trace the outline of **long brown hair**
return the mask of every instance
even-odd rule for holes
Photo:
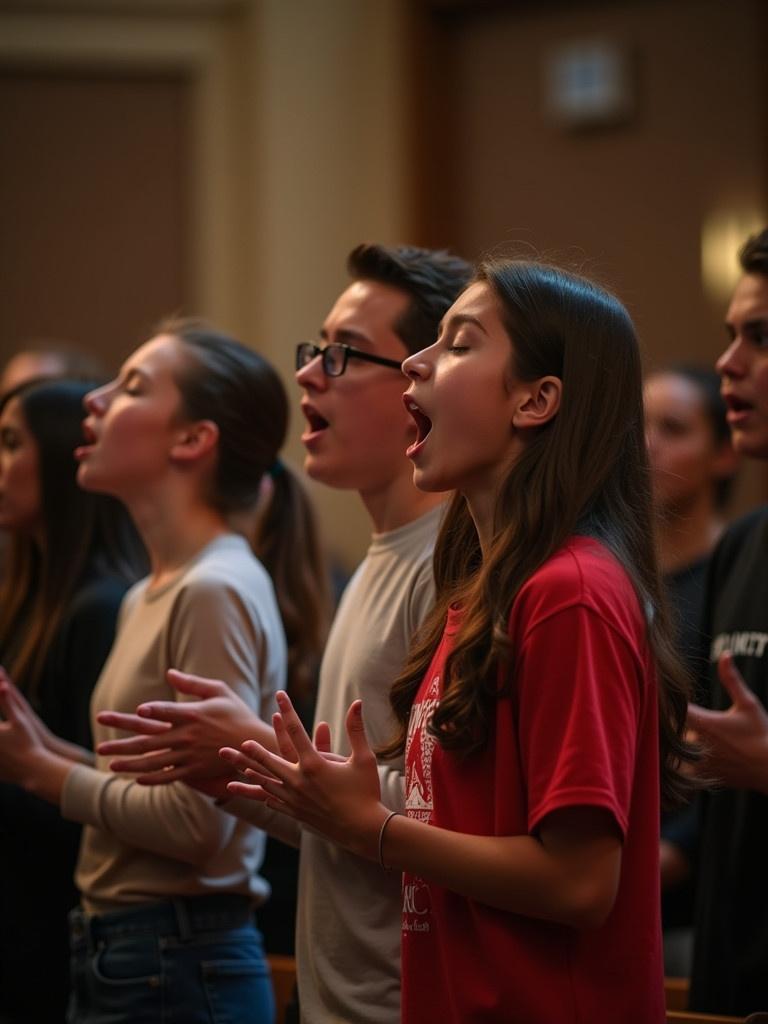
[[[113,576],[130,584],[147,570],[144,549],[125,508],[113,497],[88,493],[77,487],[74,449],[82,441],[83,399],[96,382],[62,379],[28,381],[8,391],[0,400],[0,413],[13,399],[19,402],[23,419],[37,446],[42,526],[41,546],[29,535],[10,531],[0,583],[0,649],[6,668],[22,690],[34,701],[48,653],[74,593],[86,575]]]
[[[230,517],[254,513],[247,539],[272,578],[288,645],[288,690],[295,696],[305,698],[316,677],[330,616],[329,576],[319,538],[313,509],[298,477],[278,458],[288,430],[289,408],[284,386],[272,365],[256,352],[198,319],[178,319],[162,322],[155,331],[179,338],[189,358],[177,379],[185,415],[193,419],[212,419],[220,429],[216,468],[209,498],[212,505]],[[271,477],[271,487],[263,488],[264,477]],[[260,501],[266,491],[266,507],[262,509]]]
[[[564,382],[559,413],[536,433],[503,482],[496,503],[494,537],[486,560],[482,559],[478,535],[464,499],[458,494],[449,507],[435,550],[436,607],[425,624],[390,695],[400,728],[398,738],[383,752],[387,757],[403,751],[410,707],[440,639],[449,605],[458,601],[466,614],[446,666],[444,694],[429,727],[444,748],[468,754],[485,745],[498,699],[509,685],[513,658],[507,627],[511,607],[521,587],[573,534],[588,535],[604,543],[627,571],[646,617],[648,640],[658,666],[662,794],[666,803],[680,800],[689,788],[679,769],[680,762],[695,757],[682,738],[690,683],[673,649],[669,619],[654,552],[649,477],[644,437],[640,356],[633,324],[619,300],[591,282],[548,265],[510,260],[484,262],[476,276],[493,290],[510,340],[512,372],[518,379],[533,380],[552,374]]]

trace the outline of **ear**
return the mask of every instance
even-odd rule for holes
[[[512,424],[517,429],[535,429],[543,426],[551,420],[559,411],[562,393],[562,380],[554,376],[546,376],[530,382],[524,382],[516,386],[515,391],[517,395],[513,411]]]
[[[204,457],[215,450],[219,437],[219,429],[217,424],[210,420],[200,420],[185,425],[179,429],[177,438],[170,450],[171,459],[176,462],[190,463]]]

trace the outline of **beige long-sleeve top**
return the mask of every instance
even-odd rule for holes
[[[143,700],[185,699],[166,684],[165,673],[170,668],[224,680],[263,717],[272,713],[275,691],[284,685],[286,657],[285,640],[270,578],[242,538],[231,534],[215,539],[162,588],[150,590],[145,579],[130,590],[122,607],[116,640],[94,691],[91,707],[95,743],[118,736],[118,731],[95,722],[97,712],[107,709],[132,713]],[[109,758],[97,757],[95,767],[76,765],[67,776],[62,797],[63,816],[85,824],[76,877],[86,911],[98,913],[148,901],[215,892],[251,894],[258,903],[268,895],[268,885],[257,873],[263,857],[264,834],[216,806],[212,800],[181,783],[149,788],[108,770]]]

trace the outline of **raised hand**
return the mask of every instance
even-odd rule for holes
[[[379,830],[389,812],[381,803],[376,759],[367,741],[363,723],[361,701],[354,702],[348,711],[346,725],[351,751],[348,758],[329,757],[327,728],[318,730],[316,737],[319,747],[310,739],[286,694],[277,693],[279,713],[272,718],[281,756],[276,755],[257,742],[250,740],[242,744],[241,750],[225,747],[220,754],[230,765],[248,776],[250,782],[230,782],[227,788],[231,794],[263,801],[270,807],[298,820],[357,854],[373,859],[377,859]]]
[[[52,735],[2,669],[0,669],[0,732],[0,779],[17,784],[43,798],[55,803],[59,801],[64,781],[73,761],[61,755],[54,749],[58,739]]]
[[[688,723],[701,743],[704,751],[704,757],[698,772],[729,787],[752,789],[768,793],[768,714],[759,699],[747,686],[734,664],[731,652],[725,652],[719,659],[718,672],[721,683],[732,700],[732,706],[725,711],[713,711],[694,704],[689,704]]]
[[[105,711],[97,715],[99,723],[133,733],[131,737],[101,742],[96,751],[103,756],[117,755],[110,765],[113,771],[139,773],[136,780],[147,785],[165,784],[180,779],[205,792],[212,792],[205,783],[232,776],[218,755],[221,746],[241,743],[246,737],[254,737],[276,749],[272,731],[224,681],[207,679],[169,669],[167,676],[168,683],[181,693],[198,698],[194,701],[152,701],[138,706],[136,715]],[[213,790],[219,796],[221,787],[217,785]]]

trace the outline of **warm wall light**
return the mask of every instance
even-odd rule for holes
[[[724,208],[713,211],[704,221],[701,234],[701,271],[703,288],[711,299],[719,303],[727,301],[739,276],[738,251],[749,236],[761,230],[766,224],[765,213],[753,207],[740,209]]]

